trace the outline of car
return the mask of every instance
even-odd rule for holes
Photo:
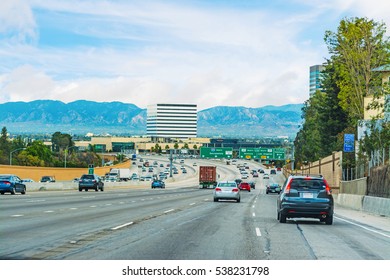
[[[242,173],[241,178],[242,179],[248,179],[248,174]]]
[[[148,175],[144,176],[145,181],[152,181],[153,179],[152,175]]]
[[[247,190],[249,192],[251,191],[251,187],[249,183],[247,182],[241,182],[238,187],[239,187],[240,190]]]
[[[270,178],[269,175],[270,174],[264,173],[263,175],[263,179],[269,179]]]
[[[104,191],[104,184],[100,176],[99,176],[95,174],[83,174],[80,178],[78,188],[80,192],[83,190],[88,191],[89,189],[93,189],[96,191]]]
[[[214,187],[213,196],[214,202],[218,202],[220,199],[227,200],[234,200],[239,203],[241,198],[240,195],[240,190],[235,182],[236,181],[222,181],[218,182],[215,188]]]
[[[262,169],[259,169],[258,172],[264,174],[266,172]]]
[[[55,177],[53,176],[42,176],[40,182],[56,182]]]
[[[282,171],[282,168],[281,167],[277,167],[277,171]]]
[[[161,180],[155,180],[151,183],[151,187],[152,189],[155,188],[165,188],[165,182]]]
[[[255,182],[253,181],[251,181],[247,183],[251,184],[250,185],[252,189],[255,189]]]
[[[276,170],[275,169],[271,169],[270,172],[271,175],[275,175],[276,174]]]
[[[310,175],[290,175],[286,180],[277,200],[277,218],[280,223],[286,223],[286,220],[292,218],[316,218],[328,225],[333,224],[334,202],[330,186],[322,176]]]
[[[186,169],[182,169],[182,173],[185,174],[187,173],[187,170]]]
[[[22,183],[22,180],[17,176],[13,174],[1,174],[0,177],[0,191],[1,195],[4,195],[5,193],[9,193],[13,195],[17,193],[26,194],[26,185]]]
[[[195,162],[194,161],[193,166],[197,166],[197,163]]]
[[[236,182],[237,186],[242,182],[242,179],[235,179],[235,184]]]
[[[259,177],[258,173],[256,172],[254,172],[252,176],[255,177]]]
[[[280,194],[281,190],[281,188],[279,184],[275,183],[272,183],[266,186],[266,194],[272,193],[276,193]]]

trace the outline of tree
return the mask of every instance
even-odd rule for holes
[[[5,164],[9,161],[10,145],[10,141],[9,143],[7,128],[5,127],[3,127],[1,131],[0,140],[0,163]]]
[[[161,153],[162,149],[160,145],[157,143],[156,143],[154,148],[154,152],[157,153]]]
[[[371,95],[371,89],[380,86],[381,81],[378,73],[372,71],[373,68],[386,64],[390,61],[390,43],[388,38],[385,38],[386,29],[385,25],[366,18],[351,18],[349,19],[343,19],[340,23],[337,32],[326,31],[325,38],[330,54],[340,77],[337,81],[337,84],[340,89],[339,96],[341,108],[346,111],[353,126],[356,126],[359,120],[363,119],[364,109],[364,97]]]
[[[44,145],[43,141],[33,141],[29,146],[16,157],[20,165],[33,166],[52,166],[53,164],[53,157],[50,148],[45,145]]]
[[[72,139],[72,136],[68,134],[63,134],[60,132],[55,132],[52,136],[51,142],[52,140],[53,151],[58,152],[60,152],[69,147],[74,146],[74,143]]]

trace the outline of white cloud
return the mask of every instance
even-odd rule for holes
[[[367,14],[386,16],[386,3],[380,9],[371,7],[362,0],[346,0],[320,1],[296,0],[294,4],[302,6],[303,10],[274,10],[271,15],[270,9],[233,9],[229,7],[212,10],[188,4],[160,1],[47,1],[43,0],[17,1],[8,0],[0,4],[0,19],[4,23],[0,32],[22,33],[20,44],[10,44],[6,38],[0,41],[0,102],[23,100],[27,101],[46,98],[68,102],[80,99],[103,101],[118,101],[132,103],[143,108],[154,102],[196,102],[201,109],[219,105],[257,107],[271,104],[276,105],[302,102],[308,98],[309,66],[322,63],[327,55],[322,39],[324,31],[336,27],[340,18],[349,13],[359,13],[366,10]],[[98,41],[96,45],[83,44],[71,46],[41,45],[38,36],[42,26],[37,25],[33,12],[37,7],[42,18],[39,24],[53,20],[51,27]],[[22,38],[36,38],[36,43],[32,44]],[[318,34],[311,34],[313,26]],[[53,19],[54,11],[58,17]]]
[[[36,40],[36,25],[35,20],[28,1],[26,0],[2,0],[0,3],[0,33],[6,33],[11,34],[11,38],[13,42]]]

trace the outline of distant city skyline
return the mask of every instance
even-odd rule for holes
[[[302,103],[309,98],[309,66],[322,64],[329,55],[323,39],[326,30],[336,31],[340,20],[347,17],[366,17],[390,26],[390,1],[346,0],[269,0],[225,1],[187,0],[151,0],[145,1],[103,0],[2,0],[0,6],[0,103],[12,101],[28,101],[41,99],[58,100],[68,103],[80,99],[102,102],[118,101],[135,104],[143,108],[152,103],[197,103],[199,110],[216,106],[242,106],[255,108],[264,106]]]

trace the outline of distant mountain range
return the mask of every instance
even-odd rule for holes
[[[37,100],[29,102],[11,102],[0,104],[0,127],[5,126],[10,133],[53,133],[57,131],[73,134],[85,134],[89,132],[96,134],[129,135],[146,135],[146,109],[142,109],[133,104],[118,102],[98,102],[81,100],[68,103],[50,100]],[[302,104],[290,104],[282,106],[268,106],[257,108],[226,106],[220,106],[198,111],[198,137],[250,137],[295,136],[302,122],[301,115]]]

